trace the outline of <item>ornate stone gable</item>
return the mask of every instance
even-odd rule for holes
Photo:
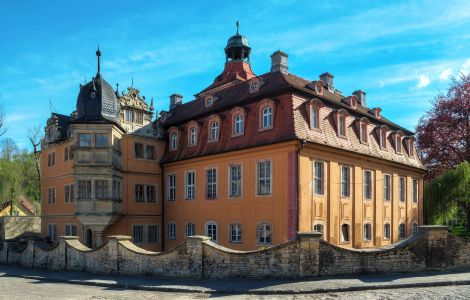
[[[119,101],[121,108],[130,108],[148,111],[149,107],[145,101],[145,97],[142,97],[139,90],[132,87],[127,87],[128,92],[126,93],[123,92],[121,97],[119,97]]]

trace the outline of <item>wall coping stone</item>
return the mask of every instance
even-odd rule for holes
[[[78,240],[79,238],[79,236],[59,236],[59,239],[68,240]]]
[[[441,225],[425,225],[423,226],[419,226],[418,229],[420,231],[426,231],[443,230],[449,230],[449,226]]]
[[[121,235],[113,235],[111,236],[107,236],[108,241],[109,240],[125,241],[129,241],[133,238],[131,236]]]
[[[297,236],[300,237],[305,237],[320,238],[322,237],[322,233],[318,232],[297,232]]]

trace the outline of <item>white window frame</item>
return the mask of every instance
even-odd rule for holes
[[[172,151],[177,149],[178,147],[178,133],[176,132],[172,132],[170,135],[170,150]]]
[[[243,128],[244,127],[243,124],[244,122],[242,113],[238,113],[234,118],[234,135],[242,135],[244,131]]]
[[[210,123],[209,136],[209,141],[215,142],[213,141],[218,141],[219,131],[219,123],[218,121],[214,121]]]
[[[324,184],[325,186],[325,162],[323,161],[315,160],[313,163],[313,187],[314,195],[319,195],[323,196],[325,193]],[[318,166],[321,168],[317,169],[317,167]],[[321,172],[316,172],[319,171]]]
[[[189,129],[189,139],[188,144],[191,146],[195,146],[197,143],[197,130],[195,126],[194,126]]]
[[[188,200],[194,200],[196,196],[196,173],[194,170],[190,170],[185,172],[185,199]]]
[[[218,241],[218,227],[216,222],[210,221],[205,224],[205,235],[211,238],[211,241],[216,242]]]
[[[242,243],[242,225],[239,223],[231,223],[229,226],[229,242],[232,243],[238,244]]]
[[[185,236],[187,237],[196,235],[196,233],[195,224],[191,222],[189,222],[185,224]]]
[[[272,245],[272,231],[273,231],[271,223],[262,223],[257,225],[257,244],[260,245]],[[267,228],[269,225],[269,229]]]
[[[317,232],[322,234],[323,236],[324,230],[324,225],[321,223],[315,223],[313,226],[313,232]]]
[[[232,198],[238,198],[242,196],[242,191],[243,173],[243,169],[241,164],[232,164],[228,166],[228,177],[229,182],[228,185],[229,197]],[[234,174],[234,168],[235,168],[239,169],[238,174]],[[234,177],[234,175],[239,175],[239,179],[238,176]]]
[[[176,223],[172,221],[171,221],[167,223],[167,239],[170,240],[176,240]]]
[[[272,161],[271,159],[267,159],[265,160],[261,160],[257,161],[256,182],[256,195],[259,196],[267,196],[272,195],[272,184],[273,172]],[[265,172],[264,176],[261,176],[261,168],[262,164],[263,164]],[[266,174],[266,166],[269,165],[269,174]],[[265,186],[264,191],[262,191],[261,186],[263,181]],[[268,188],[265,187],[267,186]]]
[[[210,199],[212,200],[217,198],[218,190],[217,192],[218,184],[218,179],[217,168],[208,168],[205,170],[206,180],[206,199]]]
[[[168,173],[170,174],[167,174],[167,201],[175,201],[176,199],[176,174],[172,173]]]
[[[262,128],[265,129],[272,128],[272,123],[273,125],[272,118],[272,108],[271,106],[267,106],[263,108],[262,113]]]

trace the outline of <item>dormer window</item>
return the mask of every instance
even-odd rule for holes
[[[243,134],[243,118],[242,114],[239,114],[235,116],[234,121],[234,135],[239,135]]]
[[[253,82],[255,83],[251,84],[250,88],[251,90],[251,92],[256,92],[258,89],[258,84],[257,82]]]
[[[261,86],[265,84],[265,81],[260,78],[256,77],[254,78],[252,78],[249,83],[249,93],[252,94],[257,92],[260,90]]]
[[[341,137],[346,137],[346,118],[347,117],[340,115],[338,117],[338,135]]]
[[[91,98],[95,98],[96,97],[96,93],[94,92],[91,93]]]
[[[189,139],[188,143],[191,147],[192,146],[196,145],[197,135],[197,131],[195,127],[191,127],[189,130]]]
[[[380,148],[383,150],[386,149],[387,133],[387,127],[384,125],[378,128],[377,129],[378,139]]]
[[[311,128],[314,129],[319,129],[320,124],[319,119],[319,108],[317,107],[312,107],[311,112]]]
[[[219,132],[219,123],[217,121],[213,121],[215,122],[210,123],[210,136],[209,134],[210,141],[216,141],[218,140]]]
[[[272,126],[272,108],[270,107],[264,107],[262,111],[262,128],[271,128]]]
[[[206,95],[204,99],[205,99],[205,106],[208,107],[212,106],[217,99],[218,101],[218,97],[217,97],[213,95]]]
[[[368,141],[367,124],[363,123],[361,123],[360,130],[361,136],[360,134],[361,138],[361,143],[367,144],[368,142]]]
[[[412,138],[409,138],[408,141],[408,153],[410,157],[414,157],[414,142]]]
[[[170,150],[176,150],[178,147],[178,134],[176,132],[172,132],[170,136]]]
[[[395,135],[395,149],[397,154],[402,154],[402,138],[401,131],[398,131]]]

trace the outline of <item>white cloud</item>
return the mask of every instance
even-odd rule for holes
[[[418,76],[418,82],[416,86],[416,88],[423,88],[427,87],[430,83],[431,81],[428,75],[422,74]]]
[[[442,81],[446,81],[450,76],[452,73],[452,68],[446,68],[446,69],[442,71],[439,75],[439,79]]]
[[[468,59],[462,66],[460,70],[460,73],[464,73],[462,74],[466,75],[470,74],[470,59]]]

